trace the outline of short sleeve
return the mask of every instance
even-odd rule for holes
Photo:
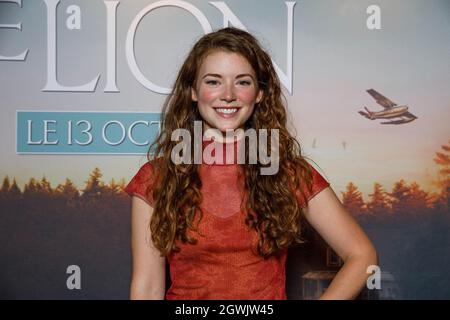
[[[296,194],[297,200],[300,207],[305,208],[307,207],[307,203],[316,195],[330,185],[325,179],[315,168],[308,164],[312,172],[312,185],[310,190],[304,183],[300,182],[303,194],[297,190]]]
[[[149,162],[148,162],[141,167],[125,188],[124,190],[128,195],[133,196],[137,196],[143,200],[152,207],[154,207],[155,202],[153,198],[152,191],[154,187],[155,180],[154,178],[153,165]]]

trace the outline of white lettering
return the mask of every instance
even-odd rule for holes
[[[24,52],[18,55],[10,57],[0,55],[0,61],[4,60],[7,61],[23,61],[26,59],[29,49],[26,49]],[[0,28],[13,29],[15,29],[20,31],[22,30],[22,26],[21,22],[16,24],[0,24]],[[4,2],[15,3],[22,7],[22,5],[21,0],[0,0],[0,2]]]
[[[120,92],[117,87],[116,80],[116,15],[117,7],[120,1],[104,1],[107,11],[107,60],[107,73],[106,84],[104,92]]]
[[[66,13],[71,14],[66,20],[66,25],[69,30],[80,30],[81,28],[81,11],[79,6],[75,5],[71,5],[67,7],[66,12]]]
[[[379,6],[377,5],[371,5],[367,7],[366,13],[371,15],[367,18],[366,23],[368,29],[371,30],[377,29],[381,29],[381,10]]]
[[[137,64],[134,49],[134,39],[137,27],[145,15],[155,9],[167,6],[174,6],[185,10],[192,14],[200,23],[205,33],[209,33],[212,32],[212,28],[209,22],[202,12],[194,6],[184,1],[176,0],[163,0],[151,4],[141,10],[132,22],[127,33],[126,44],[126,58],[130,69],[135,78],[146,88],[154,92],[162,94],[169,94],[172,90],[169,88],[162,87],[153,83],[144,76],[140,70]]]
[[[66,273],[71,275],[67,278],[66,285],[69,290],[73,290],[76,289],[80,290],[81,288],[81,270],[79,266],[75,265],[71,265],[67,267]]]
[[[108,122],[103,126],[102,131],[102,135],[103,139],[107,144],[112,145],[117,145],[121,144],[124,140],[126,136],[126,130],[122,123],[116,120],[113,120]],[[112,142],[106,138],[106,133],[107,128],[112,124],[117,124],[121,128],[122,134],[121,138],[116,142]]]
[[[77,128],[80,124],[87,124],[87,128],[86,129],[81,131],[81,133],[83,133],[87,135],[88,137],[87,141],[82,143],[76,139],[75,138],[75,142],[79,145],[89,145],[93,140],[92,134],[90,132],[92,126],[90,122],[86,120],[81,120],[76,123]]]
[[[381,289],[381,271],[378,265],[369,265],[367,269],[367,273],[371,274],[368,278],[366,284],[367,284],[367,288],[371,290],[374,289]]]
[[[36,141],[32,141],[32,120],[27,120],[27,124],[28,130],[27,129],[28,135],[27,144],[30,145],[38,145],[42,144],[42,140]]]
[[[56,133],[56,130],[54,129],[49,129],[48,126],[50,124],[57,124],[56,120],[44,120],[44,145],[54,145],[58,144],[58,140],[54,141],[48,141],[48,134],[51,133]]]
[[[57,78],[57,72],[56,59],[57,55],[56,34],[56,9],[59,4],[60,0],[44,0],[47,8],[47,82],[45,86],[41,91],[73,92],[91,92],[95,91],[100,75],[99,75],[89,83],[83,85],[77,86],[63,86],[58,83]]]
[[[140,145],[141,146],[149,144],[149,141],[147,140],[144,142],[140,143],[136,141],[133,137],[133,130],[135,126],[139,124],[143,124],[147,126],[149,126],[149,123],[150,122],[141,120],[142,121],[136,121],[133,123],[132,123],[128,129],[128,136],[132,143],[136,145]]]

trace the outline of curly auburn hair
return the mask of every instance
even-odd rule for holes
[[[171,160],[171,152],[177,142],[171,140],[172,132],[176,129],[188,129],[193,137],[194,121],[202,120],[196,105],[191,99],[191,87],[195,86],[198,71],[203,61],[210,53],[220,50],[239,54],[247,59],[254,70],[257,78],[258,88],[263,90],[263,97],[244,126],[248,128],[258,129],[279,129],[279,171],[273,175],[260,175],[260,168],[264,167],[259,161],[255,164],[243,164],[247,197],[245,208],[247,215],[245,221],[246,225],[258,233],[256,252],[264,258],[274,255],[290,245],[302,243],[301,230],[301,221],[302,213],[294,192],[303,192],[300,182],[310,189],[312,184],[312,172],[301,152],[300,144],[288,131],[286,109],[282,99],[286,100],[282,93],[280,82],[269,55],[264,51],[256,38],[248,32],[232,27],[228,27],[202,36],[192,48],[179,71],[171,93],[167,97],[163,106],[161,120],[163,124],[160,133],[148,152],[148,161],[152,162],[156,178],[155,183],[147,187],[147,196],[152,192],[155,203],[150,226],[153,244],[164,256],[180,251],[176,241],[192,244],[198,243],[196,239],[187,234],[187,229],[198,230],[194,223],[195,214],[200,214],[200,219],[204,216],[200,206],[202,198],[201,191],[201,182],[198,172],[198,164],[174,164]]]

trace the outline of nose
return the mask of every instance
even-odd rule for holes
[[[236,100],[234,91],[233,84],[226,84],[224,87],[224,91],[223,91],[221,100],[228,102],[230,102]]]

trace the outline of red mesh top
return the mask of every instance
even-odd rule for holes
[[[166,299],[252,299],[261,300],[265,299],[282,300],[286,299],[285,286],[285,268],[287,249],[283,250],[280,255],[271,257],[266,260],[255,253],[256,242],[258,238],[256,232],[248,228],[245,224],[245,212],[240,209],[241,201],[245,201],[243,170],[236,160],[238,142],[224,144],[223,159],[234,144],[235,163],[227,164],[200,164],[199,173],[202,183],[202,191],[203,200],[201,205],[204,215],[199,225],[199,233],[188,231],[199,242],[194,245],[178,243],[182,251],[168,255],[172,285],[166,293]],[[125,188],[126,193],[139,197],[154,208],[154,198],[146,196],[146,186],[152,182],[153,172],[151,163],[145,163]],[[304,188],[307,201],[298,191],[296,195],[300,206],[305,207],[311,198],[330,184],[311,166],[313,174],[313,186],[311,192]],[[212,142],[204,141],[204,147]],[[200,215],[196,215],[197,221]]]

